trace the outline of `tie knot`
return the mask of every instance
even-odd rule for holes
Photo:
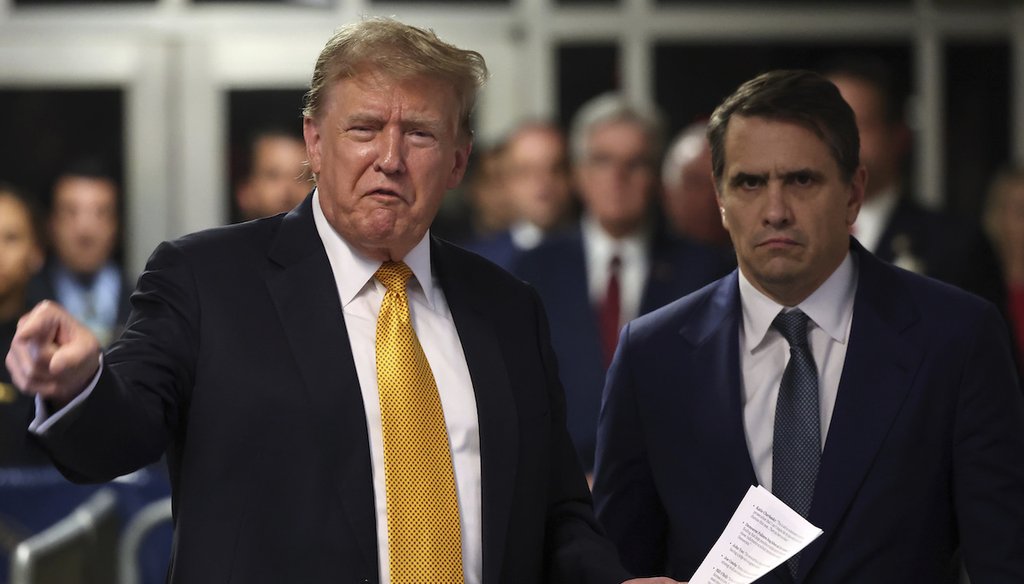
[[[809,318],[806,314],[799,310],[794,310],[789,312],[780,312],[773,321],[772,326],[781,333],[791,347],[807,345],[807,325]]]
[[[375,277],[386,287],[388,291],[397,292],[404,292],[406,287],[406,283],[412,275],[411,269],[403,262],[397,262],[389,261],[383,263],[375,273]]]

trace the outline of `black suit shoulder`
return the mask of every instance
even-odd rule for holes
[[[192,233],[164,243],[161,247],[170,247],[187,256],[207,261],[212,261],[228,259],[234,263],[247,256],[265,257],[280,228],[285,214],[240,223],[215,227]]]

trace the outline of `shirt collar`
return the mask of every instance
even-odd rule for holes
[[[897,203],[900,196],[898,185],[893,185],[877,193],[873,198],[864,200],[853,228],[858,240],[862,242],[868,250],[874,249],[877,245],[885,225]]]
[[[854,300],[858,277],[857,265],[853,255],[848,251],[846,257],[840,265],[818,289],[796,307],[803,311],[815,325],[823,330],[836,342],[843,344],[847,342],[851,325]],[[744,275],[739,269],[739,288],[742,308],[746,351],[752,352],[762,344],[775,317],[786,308],[773,300],[755,288]]]
[[[873,213],[879,213],[884,216],[896,203],[900,195],[900,189],[898,184],[894,184],[882,190],[869,199],[865,199],[861,206],[862,213],[865,209]]]
[[[367,258],[359,253],[329,224],[320,205],[318,189],[315,189],[312,202],[314,222],[318,233],[328,256],[337,273],[346,276],[337,278],[341,304],[346,307],[367,285],[375,282],[374,275],[383,262]],[[428,306],[433,310],[435,289],[430,258],[430,240],[428,231],[416,246],[402,259],[411,270]],[[410,287],[410,293],[417,288],[415,284]]]
[[[623,265],[631,265],[644,257],[650,236],[650,229],[646,226],[634,233],[618,239],[612,237],[603,230],[595,219],[589,215],[584,215],[581,221],[582,234],[589,253],[593,256],[596,265],[607,265],[613,255],[618,255]]]
[[[510,236],[514,244],[518,249],[527,250],[532,249],[540,244],[545,235],[543,230],[535,224],[524,219],[513,224],[509,231]]]

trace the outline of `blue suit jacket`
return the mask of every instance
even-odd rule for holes
[[[809,517],[825,533],[803,551],[797,581],[827,584],[875,582],[955,582],[950,559],[959,545],[974,584],[1024,582],[1024,403],[1017,384],[1003,323],[993,306],[958,289],[897,269],[875,258],[853,242],[860,269],[850,340]],[[601,415],[594,494],[599,517],[620,549],[625,565],[637,573],[667,572],[678,579],[689,578],[718,537],[749,486],[757,483],[745,440],[738,338],[741,314],[736,272],[703,289],[626,326],[610,373]],[[759,581],[777,583],[793,581],[783,567]]]
[[[333,273],[313,221],[310,197],[289,214],[207,231],[161,245],[151,258],[132,298],[133,310],[125,332],[105,355],[102,373],[93,393],[49,431],[43,441],[66,476],[83,481],[105,481],[156,460],[166,449],[173,493],[175,536],[170,582],[190,584],[378,583],[377,531],[365,410]],[[483,583],[538,584],[545,582],[616,584],[625,578],[610,543],[599,534],[586,485],[564,425],[564,405],[540,300],[528,287],[483,259],[445,242],[433,240],[431,258],[461,340],[476,397],[480,441]]]
[[[506,270],[510,270],[515,262],[516,258],[523,252],[515,243],[509,230],[505,230],[495,234],[472,240],[461,245],[466,249],[474,252],[491,261]]]
[[[902,193],[887,221],[874,253],[879,258],[891,263],[902,256],[913,258],[923,274],[955,285],[993,302],[1005,315],[1007,303],[1006,288],[996,252],[979,226],[965,222],[949,214],[929,210],[916,203],[910,193]]]
[[[590,301],[582,237],[579,230],[558,236],[553,236],[534,249],[522,253],[514,264],[512,272],[536,288],[541,297],[551,323],[552,341],[558,361],[560,375],[566,394],[568,427],[585,469],[589,472],[593,467],[597,422],[605,374],[597,315]],[[651,266],[640,309],[642,315],[686,295],[723,275],[731,268],[730,259],[716,250],[698,244],[659,233],[651,241]]]

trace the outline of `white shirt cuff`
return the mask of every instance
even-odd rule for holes
[[[36,394],[35,401],[35,416],[28,427],[29,431],[37,435],[43,435],[69,412],[75,409],[89,397],[97,384],[103,369],[103,356],[101,352],[97,372],[85,389],[64,407],[51,415],[44,399]]]

